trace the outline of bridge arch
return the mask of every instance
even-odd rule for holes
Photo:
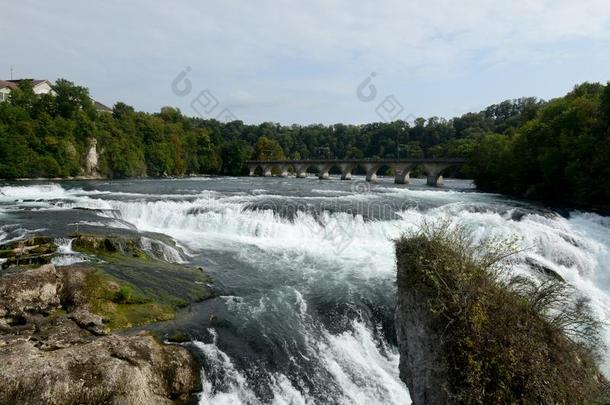
[[[410,180],[410,174],[416,166],[421,166],[427,177],[427,184],[433,186],[442,185],[443,175],[449,168],[466,163],[466,159],[442,158],[428,158],[426,159],[355,159],[333,160],[329,159],[311,160],[292,160],[246,161],[250,176],[260,173],[266,177],[276,174],[283,177],[288,176],[292,168],[297,178],[307,177],[309,172],[317,173],[319,179],[329,179],[332,171],[341,172],[341,180],[351,180],[352,172],[361,170],[365,172],[367,181],[376,181],[380,169],[387,167],[394,175],[395,184],[408,184]]]
[[[249,176],[253,176],[258,175],[265,177],[269,177],[272,175],[272,171],[273,165],[261,163],[262,164],[248,164],[249,174]]]
[[[446,162],[429,162],[427,163],[423,163],[422,166],[426,174],[426,184],[430,186],[439,186],[443,185],[444,180],[442,175],[450,168],[458,165],[458,163]]]
[[[414,164],[405,163],[407,164],[396,164],[394,167],[394,182],[397,184],[410,184],[410,175],[411,171],[415,168]]]

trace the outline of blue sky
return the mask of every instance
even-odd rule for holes
[[[0,78],[8,78],[12,64],[16,77],[66,78],[89,88],[93,97],[110,106],[120,100],[144,111],[157,111],[164,105],[178,106],[187,116],[197,114],[190,104],[205,91],[215,100],[204,117],[218,116],[226,107],[237,118],[250,123],[269,121],[285,123],[361,123],[381,120],[375,110],[390,95],[399,105],[397,118],[420,116],[450,117],[470,111],[477,111],[492,103],[523,96],[535,96],[547,99],[566,94],[577,82],[610,80],[610,9],[607,0],[516,0],[503,3],[483,0],[379,1],[342,0],[176,1],[137,0],[127,1],[107,0],[103,2],[4,0],[0,36]],[[357,88],[373,71],[377,98],[365,103],[357,97]],[[191,92],[181,96],[172,91],[172,82],[187,66]]]

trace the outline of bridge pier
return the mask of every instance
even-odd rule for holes
[[[339,167],[341,171],[341,180],[351,180],[352,178],[352,174],[353,166],[348,164],[340,164]]]
[[[395,178],[394,180],[395,184],[409,184],[410,182],[410,172],[413,168],[413,165],[409,165],[405,166],[395,166],[393,167],[395,171]]]
[[[273,166],[269,165],[263,165],[265,166],[261,166],[264,178],[265,177],[271,177],[272,175],[272,170]]]
[[[279,169],[279,173],[278,176],[281,177],[286,177],[288,176],[288,172],[289,166],[287,165],[280,165],[276,167],[280,168]]]
[[[307,176],[307,166],[305,165],[300,165],[296,164],[295,163],[294,168],[296,175],[297,178],[306,178]]]
[[[427,178],[426,183],[429,186],[439,186],[443,185],[443,180],[442,173],[448,168],[452,166],[450,164],[438,163],[424,163],[423,166],[425,170]]]
[[[367,163],[366,163],[362,165],[362,166],[366,172],[366,181],[369,182],[376,182],[377,180],[377,174],[376,174],[380,166],[379,164]]]
[[[321,180],[323,180],[330,179],[330,175],[329,173],[331,166],[329,165],[318,165],[317,167],[319,172],[318,174],[318,178]]]
[[[257,165],[248,165],[249,172],[249,176],[251,177],[255,175],[255,170],[256,172]]]
[[[437,175],[439,176],[427,176],[427,185],[432,186],[441,186],[444,184],[444,180],[442,175]]]

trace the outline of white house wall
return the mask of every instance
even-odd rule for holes
[[[6,88],[2,88],[4,89],[0,89],[0,102],[5,101],[8,99],[8,95],[10,94],[10,89]]]
[[[34,86],[33,91],[35,92],[34,93],[38,95],[43,94],[47,94],[51,92],[52,90],[50,85],[49,84],[49,83],[44,82]]]

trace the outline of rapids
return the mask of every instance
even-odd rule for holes
[[[495,195],[476,192],[467,181],[447,180],[445,188],[430,189],[417,179],[409,186],[396,186],[387,178],[372,186],[357,178],[350,182],[335,180],[264,178],[194,178],[190,179],[70,182],[5,184],[0,187],[0,243],[16,239],[28,233],[46,233],[57,238],[61,256],[55,259],[59,265],[88,259],[71,251],[69,234],[76,231],[139,232],[142,247],[167,260],[204,266],[214,278],[220,297],[192,305],[188,312],[170,326],[186,329],[203,366],[202,404],[219,404],[408,403],[408,390],[398,377],[398,355],[393,325],[395,266],[392,241],[404,233],[415,229],[425,220],[450,219],[469,228],[477,239],[515,237],[523,250],[512,259],[514,272],[540,277],[540,269],[557,273],[590,299],[594,310],[603,319],[610,322],[610,219],[589,212],[558,213],[547,208]],[[154,239],[157,233],[173,238],[180,251]],[[604,371],[610,375],[610,360],[605,358]],[[606,340],[610,345],[610,330],[604,330]]]

